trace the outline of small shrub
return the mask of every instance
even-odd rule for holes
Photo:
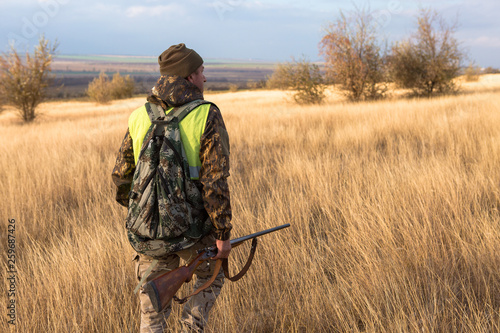
[[[112,100],[111,88],[111,84],[107,75],[102,71],[99,76],[89,83],[87,91],[87,95],[89,96],[91,100],[101,104],[106,104]]]
[[[134,80],[128,75],[122,77],[119,73],[115,73],[111,82],[111,94],[114,99],[118,99],[129,98],[133,96],[135,85]]]
[[[265,88],[266,86],[266,81],[262,79],[257,81],[249,80],[246,84],[248,88],[253,90]]]
[[[124,77],[117,73],[114,74],[112,80],[110,81],[108,76],[102,71],[99,76],[89,83],[87,94],[90,98],[92,100],[98,103],[103,104],[109,103],[112,99],[120,99],[132,97],[135,86],[134,80],[128,75]]]
[[[280,89],[284,90],[291,89],[295,91],[293,98],[297,104],[318,104],[322,103],[325,97],[324,93],[325,87],[323,78],[318,65],[312,64],[307,60],[303,58],[297,61],[292,58],[292,62],[290,62],[279,64],[274,72],[267,82],[267,86],[272,89]]]
[[[238,85],[236,84],[229,84],[229,91],[232,92],[237,92],[238,90]]]
[[[253,89],[251,90],[257,89],[257,82],[253,81],[254,80],[251,80],[247,81],[246,85],[248,89]]]
[[[471,63],[466,69],[464,75],[466,83],[467,82],[477,82],[481,73],[481,69],[477,66],[473,66]]]

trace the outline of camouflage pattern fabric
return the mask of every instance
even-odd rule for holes
[[[213,284],[199,294],[194,296],[185,304],[182,312],[181,321],[183,332],[203,332],[206,323],[208,319],[209,312],[213,306],[218,295],[219,295],[224,282],[224,275],[221,269]],[[173,330],[166,327],[168,318],[171,312],[171,302],[160,314],[155,311],[147,294],[143,293],[141,289],[139,296],[141,307],[141,316],[140,333],[172,332]],[[197,250],[211,245],[215,242],[215,238],[211,235],[203,238],[191,248],[160,258],[157,264],[145,281],[144,284],[148,282],[156,277],[174,269],[179,266],[180,258],[189,263],[197,254]],[[213,274],[214,262],[210,263],[206,261],[196,269],[195,274],[197,279],[193,290],[195,290],[211,278]],[[137,255],[135,258],[136,277],[139,282],[151,263],[154,258],[143,255]]]
[[[230,236],[232,212],[230,202],[230,194],[227,179],[230,175],[229,156],[230,152],[228,135],[226,129],[221,113],[217,108],[211,107],[209,112],[205,131],[201,138],[200,156],[201,166],[199,181],[202,187],[202,194],[204,205],[216,230],[216,238],[222,240],[229,240]]]
[[[155,120],[146,134],[133,178],[126,226],[129,233],[129,240],[135,251],[151,256],[159,256],[191,246],[194,241],[211,231],[212,227],[206,215],[201,213],[204,209],[200,191],[189,176],[189,166],[185,155],[178,124],[186,114],[200,105],[208,102],[201,100],[197,100],[175,108],[166,115],[162,108],[155,105],[146,104],[146,108],[151,119]],[[160,118],[164,119],[159,123],[155,122]]]
[[[129,199],[129,194],[133,177],[135,170],[135,164],[132,140],[128,128],[126,134],[122,142],[115,165],[112,175],[112,179],[117,187],[116,200],[119,204],[125,207],[128,207]]]
[[[201,166],[199,180],[193,183],[201,193],[204,209],[195,210],[191,214],[204,216],[200,219],[205,219],[208,214],[217,239],[226,240],[230,238],[231,222],[231,211],[229,189],[227,182],[229,174],[229,142],[225,125],[220,112],[215,106],[211,106],[209,112],[204,132],[201,138],[200,153]],[[174,76],[161,76],[152,92],[148,97],[149,102],[163,107],[180,106],[203,96],[196,86],[184,79]],[[121,145],[112,176],[113,180],[117,187],[116,201],[128,207],[129,193],[136,166],[134,162],[132,140],[128,131]],[[195,240],[182,237],[162,244],[163,250],[174,251],[190,246]],[[129,232],[129,240],[139,243],[144,240]],[[138,251],[142,252],[151,251],[150,245],[144,243]]]
[[[148,102],[161,105],[164,109],[168,109],[168,107],[177,107],[198,99],[203,99],[203,95],[195,85],[188,81],[177,76],[162,75],[152,89],[152,91],[147,98]]]

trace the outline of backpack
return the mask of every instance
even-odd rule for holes
[[[179,127],[179,123],[193,110],[199,106],[210,102],[202,100],[196,100],[179,107],[175,107],[167,115],[161,106],[150,103],[145,104],[151,124],[144,138],[136,166],[129,195],[129,206],[126,221],[126,227],[131,245],[137,252],[156,257],[161,256],[190,247],[200,238],[212,231],[212,226],[203,205],[203,201],[200,191],[190,177],[189,166],[181,139]]]

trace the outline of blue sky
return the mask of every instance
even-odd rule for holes
[[[339,16],[339,10],[348,11],[358,7],[368,6],[373,16],[381,25],[380,38],[392,41],[400,40],[415,30],[415,15],[420,7],[429,7],[438,11],[448,20],[458,19],[459,27],[455,36],[478,65],[500,67],[500,0],[473,0],[417,1],[396,0],[378,1],[274,0],[191,0],[175,1],[145,0],[141,1],[123,0],[0,0],[0,49],[6,51],[10,42],[15,42],[18,49],[23,50],[36,44],[39,35],[43,33],[48,39],[60,41],[59,54],[108,54],[157,56],[170,45],[184,42],[188,47],[193,48],[205,58],[249,59],[273,61],[286,61],[304,55],[313,61],[320,60],[318,44],[324,34],[324,28]]]

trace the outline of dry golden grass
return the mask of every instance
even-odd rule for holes
[[[322,106],[300,107],[287,102],[281,92],[242,92],[205,96],[220,106],[231,138],[232,187],[234,237],[285,223],[292,223],[292,228],[262,237],[255,261],[247,276],[236,283],[227,282],[210,318],[209,332],[500,332],[500,215],[500,111],[498,83],[469,83],[468,93],[460,96],[353,104],[337,102]],[[138,300],[132,292],[135,285],[131,250],[124,233],[125,210],[114,202],[114,190],[110,175],[130,112],[143,103],[143,99],[133,99],[102,106],[82,102],[48,103],[42,105],[45,115],[31,125],[20,125],[12,113],[0,114],[0,139],[3,147],[0,163],[0,231],[2,263],[6,263],[7,219],[16,218],[17,290],[17,332],[134,332],[138,330]],[[233,265],[240,265],[248,253],[239,247],[233,254]],[[180,306],[176,306],[169,322],[176,329]],[[7,293],[0,293],[1,307],[6,312]],[[7,330],[6,316],[2,315],[0,330]],[[0,277],[5,284],[7,268],[4,264]]]

